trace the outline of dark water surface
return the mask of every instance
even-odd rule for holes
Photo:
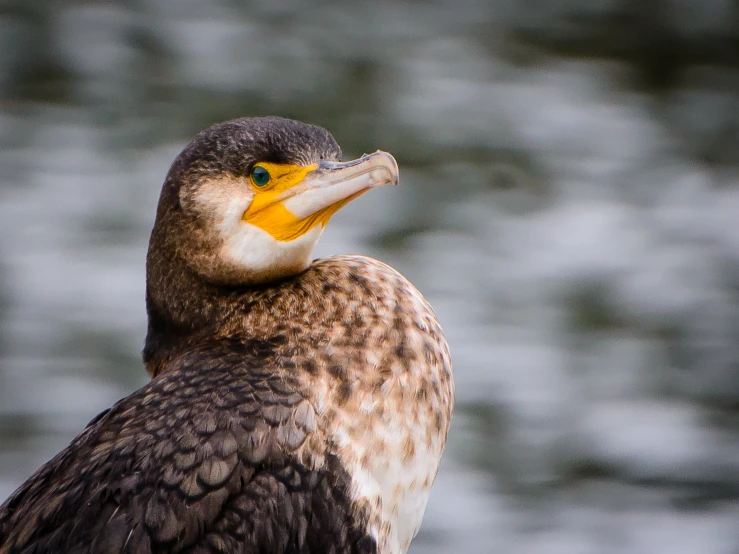
[[[598,553],[602,552],[714,554],[739,552],[739,78],[739,5],[728,0],[496,2],[465,1],[350,3],[144,0],[136,2],[4,2],[0,10],[0,500],[70,440],[94,415],[147,380],[139,357],[145,332],[144,256],[159,189],[171,161],[190,136],[215,121],[270,112],[323,125],[333,132],[348,157],[381,148],[397,155],[402,186],[368,194],[333,218],[317,254],[366,253],[387,261],[411,278],[434,305],[447,331],[455,364],[458,408],[445,460],[412,553]]]

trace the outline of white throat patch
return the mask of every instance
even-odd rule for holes
[[[312,253],[323,229],[321,225],[317,225],[306,233],[291,241],[279,241],[263,230],[246,222],[239,220],[236,225],[225,234],[222,252],[224,258],[232,263],[245,269],[258,280],[268,280],[298,273],[306,269],[312,261]]]

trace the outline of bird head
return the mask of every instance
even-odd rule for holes
[[[372,188],[398,182],[398,166],[392,155],[379,151],[348,162],[341,162],[341,150],[331,134],[323,128],[277,117],[239,119],[215,125],[200,133],[182,152],[173,164],[163,188],[149,251],[149,271],[162,256],[179,258],[186,268],[204,281],[218,285],[240,286],[267,283],[301,273],[311,264],[313,250],[327,222],[340,208]]]

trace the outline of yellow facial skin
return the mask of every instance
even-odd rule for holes
[[[306,167],[298,165],[261,162],[257,165],[267,170],[271,177],[269,182],[263,186],[256,185],[250,176],[251,185],[256,195],[241,219],[262,229],[279,241],[289,241],[294,240],[308,231],[318,223],[325,225],[333,212],[322,220],[317,217],[302,219],[298,218],[287,209],[279,200],[291,189],[303,181],[306,175],[317,168],[317,163]]]
[[[307,166],[261,162],[255,164],[249,180],[255,196],[241,219],[265,231],[278,241],[285,242],[297,239],[318,225],[325,226],[329,220],[339,209],[371,188],[391,183],[397,184],[398,176],[397,164],[390,154],[380,151],[349,162],[323,162]],[[266,170],[270,176],[269,181],[260,186],[253,177],[255,168]]]

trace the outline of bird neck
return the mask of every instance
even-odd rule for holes
[[[156,259],[147,266],[147,299],[148,329],[143,355],[147,370],[152,377],[158,375],[179,355],[197,349],[202,351],[230,339],[249,342],[271,342],[275,336],[283,332],[285,323],[293,318],[296,312],[310,313],[309,304],[315,304],[317,298],[311,270],[289,279],[266,285],[246,287],[229,287],[212,284],[204,280],[181,260],[169,259],[166,271],[162,272]]]
[[[165,274],[159,274],[155,268],[148,267],[146,299],[148,319],[148,329],[143,354],[143,358],[149,373],[153,377],[160,373],[173,358],[175,352],[183,350],[183,345],[190,343],[199,335],[204,333],[212,322],[219,319],[219,309],[218,292],[215,288],[204,283],[185,266],[174,261],[172,269]]]

